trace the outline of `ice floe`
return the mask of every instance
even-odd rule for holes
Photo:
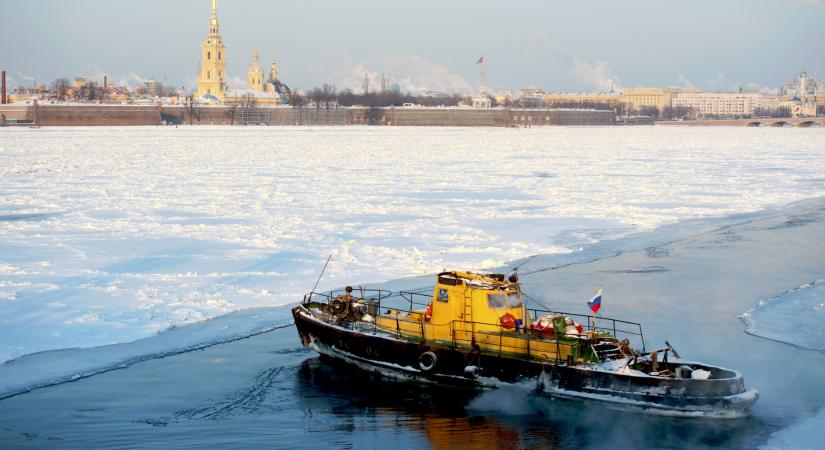
[[[245,308],[295,303],[312,285],[327,254],[334,256],[320,289],[356,282],[375,282],[452,267],[484,269],[539,252],[565,256],[559,263],[595,257],[607,247],[593,250],[594,244],[681,221],[751,212],[825,194],[822,134],[817,130],[796,130],[791,134],[775,130],[678,128],[537,128],[529,130],[414,128],[268,128],[248,127],[114,128],[79,128],[7,129],[0,136],[0,335],[0,362],[34,352],[69,347],[89,347],[137,340],[170,329]]]

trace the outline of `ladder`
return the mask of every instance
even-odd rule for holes
[[[466,322],[473,322],[472,305],[472,290],[465,288],[463,295],[463,320]]]

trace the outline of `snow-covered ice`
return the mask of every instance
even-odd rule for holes
[[[741,316],[748,333],[809,349],[825,352],[825,279],[821,279],[798,287],[771,299],[762,301],[759,305]]]
[[[761,450],[783,450],[787,449],[800,450],[814,450],[822,448],[823,429],[825,431],[825,407],[818,414],[772,434],[766,445],[759,446]]]
[[[311,288],[328,254],[334,257],[320,288],[380,281],[453,267],[483,269],[536,253],[567,253],[592,243],[692,218],[716,217],[777,206],[825,194],[825,134],[819,129],[678,128],[535,128],[527,130],[438,128],[315,128],[150,127],[140,128],[3,129],[0,139],[0,361],[43,350],[101,345],[140,339],[177,325],[196,322],[243,308],[290,304]],[[232,335],[255,329],[237,323]]]

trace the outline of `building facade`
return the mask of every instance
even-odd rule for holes
[[[219,100],[223,99],[226,88],[226,48],[223,40],[219,33],[219,24],[217,14],[217,0],[212,0],[211,17],[209,27],[209,34],[202,44],[202,51],[200,69],[197,84],[196,97],[212,96]]]
[[[253,55],[253,60],[248,69],[247,78],[247,89],[252,91],[263,92],[264,90],[264,81],[263,83],[264,72],[263,68],[260,64],[258,52],[254,52]]]
[[[677,93],[673,99],[673,108],[686,108],[691,116],[698,117],[722,117],[726,118],[747,117],[772,113],[778,109],[780,100],[777,96],[758,93],[694,93]]]
[[[803,117],[815,117],[817,105],[816,104],[803,101],[796,97],[792,98],[794,99],[779,101],[779,107],[787,111],[789,116],[794,118]]]
[[[630,113],[643,113],[654,109],[660,115],[672,107],[673,99],[677,93],[693,91],[691,89],[673,88],[654,88],[642,87],[640,88],[629,88],[624,90],[619,97],[619,101],[626,109]]]
[[[808,76],[807,72],[803,71],[800,74],[784,84],[781,91],[782,95],[790,97],[799,97],[799,98],[816,95],[817,86],[822,88],[821,84],[818,86],[815,79]]]
[[[548,93],[543,96],[545,107],[573,107],[605,109],[613,110],[617,107],[619,100],[619,95],[612,93]]]

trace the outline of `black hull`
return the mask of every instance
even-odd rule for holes
[[[359,331],[324,322],[315,316],[303,305],[292,310],[298,332],[304,346],[362,369],[398,379],[471,389],[490,389],[504,384],[529,381],[534,383],[537,393],[563,398],[584,398],[608,402],[624,409],[631,408],[659,414],[731,418],[747,416],[758,397],[756,390],[746,391],[741,375],[733,371],[691,362],[692,366],[712,371],[717,379],[697,380],[630,375],[600,370],[590,366],[577,366],[484,353],[474,353],[465,349],[433,343],[410,342],[387,334]],[[685,362],[673,362],[674,366]]]

